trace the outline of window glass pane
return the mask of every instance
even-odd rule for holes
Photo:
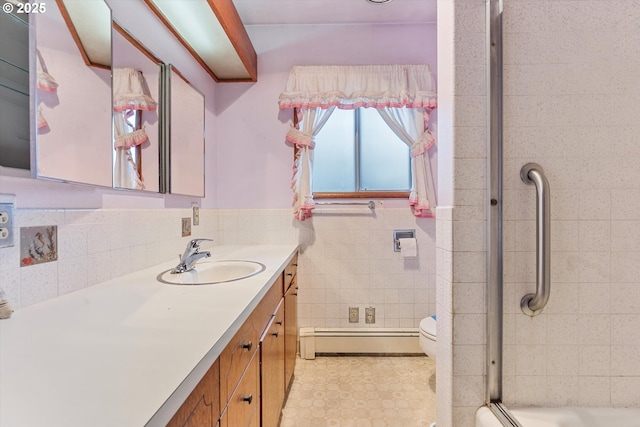
[[[354,139],[355,131],[354,110],[341,110],[335,109],[330,117],[315,139],[313,180],[312,184],[314,192],[355,192],[355,144]]]
[[[360,115],[360,190],[367,191],[406,191],[410,189],[410,156],[409,147],[398,138],[380,116],[374,108],[360,108]]]

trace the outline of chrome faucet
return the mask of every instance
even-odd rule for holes
[[[212,241],[212,239],[193,239],[187,244],[187,248],[183,254],[180,258],[179,264],[173,269],[171,271],[172,274],[184,273],[194,268],[195,263],[202,258],[210,257],[212,254],[208,251],[200,251],[200,242],[205,241]]]

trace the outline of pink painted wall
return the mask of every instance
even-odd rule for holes
[[[291,204],[290,184],[293,149],[283,141],[291,120],[291,110],[279,111],[277,103],[279,94],[284,89],[290,68],[295,65],[342,64],[427,63],[436,74],[436,24],[417,24],[413,25],[363,25],[249,26],[248,31],[258,55],[259,78],[256,84],[219,84],[216,88],[216,149],[207,151],[208,162],[214,155],[216,183],[215,208],[288,208]],[[433,161],[435,175],[435,159]]]

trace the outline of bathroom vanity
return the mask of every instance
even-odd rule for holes
[[[296,287],[297,247],[293,245],[267,245],[263,246],[224,246],[212,248],[212,260],[252,260],[266,265],[260,274],[233,282],[194,286],[161,283],[155,279],[160,272],[173,267],[174,262],[153,267],[16,311],[10,319],[0,322],[0,425],[15,426],[39,425],[56,426],[209,426],[232,427],[277,425],[286,391],[290,384],[296,355]]]

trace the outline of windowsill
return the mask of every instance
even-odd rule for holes
[[[333,199],[338,198],[342,199],[347,198],[373,198],[380,199],[384,198],[391,199],[389,198],[405,199],[409,197],[409,191],[398,191],[394,192],[390,191],[363,191],[361,192],[346,192],[342,193],[320,192],[313,192],[313,199]]]

